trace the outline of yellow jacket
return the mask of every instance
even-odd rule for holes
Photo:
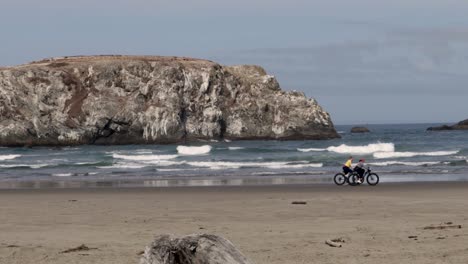
[[[345,166],[351,168],[352,166],[352,159],[349,159],[349,161],[348,159],[344,165]]]

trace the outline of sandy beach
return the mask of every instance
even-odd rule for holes
[[[329,184],[266,186],[221,187],[75,189],[0,190],[0,264],[77,263],[138,263],[140,253],[155,235],[169,233],[181,235],[196,233],[213,233],[229,239],[253,262],[258,264],[269,263],[334,263],[468,263],[468,182],[453,182],[449,183],[429,183],[383,184],[376,186],[340,187]],[[327,246],[325,240],[343,237],[345,242],[338,248]],[[66,253],[62,251],[86,244],[91,250]],[[291,204],[295,201],[303,201],[307,204]]]

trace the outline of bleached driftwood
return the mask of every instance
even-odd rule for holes
[[[345,242],[346,241],[342,238],[334,238],[336,239],[327,240],[324,242],[328,245],[332,247],[342,247],[342,244],[340,244]]]
[[[146,249],[140,260],[140,264],[252,264],[239,250],[238,251],[230,241],[219,236],[207,234],[197,234],[179,238],[169,235],[162,235],[157,237]]]
[[[422,229],[427,230],[432,230],[436,229],[440,230],[445,229],[460,229],[463,227],[460,225],[440,225],[438,226],[427,226]]]

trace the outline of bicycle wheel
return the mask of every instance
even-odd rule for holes
[[[366,180],[369,185],[374,186],[378,184],[379,182],[379,177],[376,173],[372,173],[368,175]]]
[[[348,178],[348,184],[352,186],[355,186],[359,184],[358,179],[359,176],[355,173],[351,174]]]
[[[333,179],[336,185],[342,185],[347,182],[346,176],[342,173],[337,173],[334,177],[334,179]]]

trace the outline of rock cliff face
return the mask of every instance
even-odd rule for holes
[[[468,119],[461,121],[458,123],[454,125],[450,126],[446,125],[435,127],[430,127],[426,130],[431,131],[436,131],[453,130],[468,130]]]
[[[300,92],[282,92],[276,79],[257,66],[222,66],[211,61],[174,57],[94,56],[90,57],[70,57],[50,59],[10,68],[0,68],[0,145],[8,146],[37,145],[117,144],[171,143],[206,139],[326,139],[339,137],[328,114],[312,99],[307,98]]]

